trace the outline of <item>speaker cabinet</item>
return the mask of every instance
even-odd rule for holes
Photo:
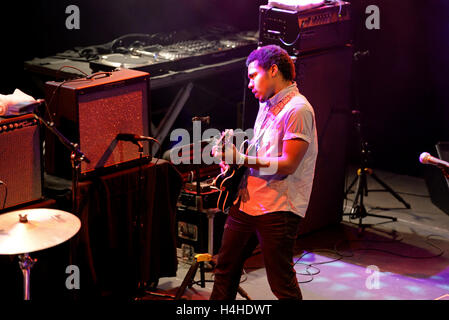
[[[319,149],[317,158],[314,181],[308,209],[305,219],[301,223],[299,234],[305,234],[330,225],[339,223],[342,219],[343,207],[347,141],[351,124],[350,117],[350,95],[352,55],[352,46],[345,46],[310,54],[299,56],[296,62],[297,82],[300,92],[308,99],[315,111]]]
[[[98,169],[111,168],[135,161],[139,158],[138,147],[128,141],[120,141],[114,140],[118,133],[129,133],[148,136],[150,119],[149,86],[149,74],[134,70],[123,69],[107,73],[102,73],[84,78],[57,82],[50,81],[46,83],[46,102],[48,106],[56,128],[71,142],[78,143],[80,149],[91,162],[81,162],[81,176],[86,177]],[[69,178],[71,173],[70,151],[62,145],[51,132],[46,131],[45,144],[45,171],[53,175]],[[149,155],[149,146],[143,141],[145,157]]]
[[[449,214],[449,179],[446,178],[441,171],[441,169],[431,165],[427,165],[424,172],[426,184],[429,192],[432,203],[447,214]],[[431,154],[445,161],[449,162],[449,142],[439,142],[435,145],[435,149]]]
[[[37,122],[32,115],[26,115],[13,118],[0,120],[0,182],[0,210],[28,203],[42,198],[42,187],[43,181],[42,160],[41,143],[39,127]],[[5,207],[3,205],[6,197]]]

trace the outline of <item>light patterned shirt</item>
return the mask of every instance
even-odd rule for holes
[[[249,155],[272,157],[282,156],[283,141],[291,139],[301,139],[308,142],[308,148],[302,160],[294,173],[288,175],[275,173],[277,167],[271,166],[267,168],[253,169],[248,170],[247,180],[241,193],[240,210],[250,215],[260,215],[277,211],[290,211],[302,217],[305,216],[309,201],[313,182],[316,161],[318,150],[318,145],[314,110],[305,97],[299,93],[295,82],[264,103],[260,103],[259,110],[255,123],[253,145],[250,149]]]

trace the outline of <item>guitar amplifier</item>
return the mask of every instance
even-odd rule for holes
[[[139,154],[137,146],[128,141],[119,141],[115,139],[118,133],[127,133],[149,136],[150,111],[149,94],[149,74],[141,71],[122,69],[117,71],[101,73],[83,78],[68,80],[61,82],[50,81],[46,83],[46,101],[54,122],[56,128],[70,141],[78,144],[80,149],[91,162],[81,162],[81,178],[85,177],[96,171],[104,170],[106,168],[113,169],[139,160]],[[67,178],[71,177],[70,152],[57,139],[51,132],[46,131],[45,143],[45,171],[53,175]],[[148,144],[144,142],[144,155],[147,159],[150,154]]]
[[[25,115],[7,119],[0,118],[0,210],[31,202],[42,198],[43,175],[40,130],[37,122],[32,115]]]

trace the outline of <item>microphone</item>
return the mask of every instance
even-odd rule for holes
[[[127,133],[118,133],[116,137],[117,140],[126,141],[136,142],[137,141],[145,141],[149,140],[151,141],[155,141],[155,139],[151,137],[148,137],[135,134]]]
[[[434,165],[439,167],[443,167],[447,169],[449,169],[449,163],[445,161],[435,157],[426,152],[422,152],[419,158],[419,159],[422,164],[429,164]]]

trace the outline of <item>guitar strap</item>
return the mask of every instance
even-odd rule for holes
[[[258,129],[258,134],[256,138],[252,139],[252,143],[248,146],[247,153],[248,154],[249,149],[255,144],[259,142],[260,139],[264,133],[267,128],[265,127],[267,122],[272,117],[268,117],[270,113],[275,117],[282,111],[285,106],[293,97],[297,95],[297,94],[296,90],[295,90],[286,95],[283,99],[274,106],[270,108],[271,107],[265,106],[265,107],[264,113],[265,111],[264,119],[262,123]]]

